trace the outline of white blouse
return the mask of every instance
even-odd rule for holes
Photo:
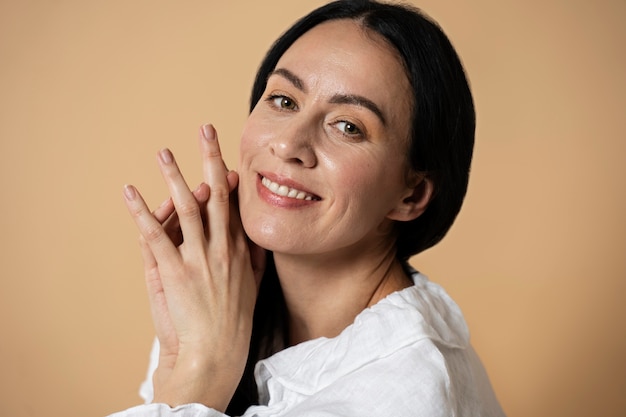
[[[500,417],[504,414],[494,394],[483,366],[469,343],[469,331],[459,308],[439,285],[432,283],[422,274],[416,272],[412,275],[415,285],[391,294],[373,306],[366,309],[338,337],[314,339],[286,349],[258,363],[255,372],[261,405],[250,407],[242,417],[370,416],[419,417]],[[199,404],[187,404],[172,408],[164,404],[149,404],[153,395],[151,377],[158,360],[158,343],[154,345],[147,379],[139,392],[147,403],[112,415],[109,417],[225,417],[223,413]]]

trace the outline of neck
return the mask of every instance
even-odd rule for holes
[[[355,317],[366,308],[373,305],[391,293],[412,285],[412,281],[408,278],[401,264],[395,257],[395,251],[392,246],[378,254],[364,253],[356,259],[352,256],[294,256],[274,253],[274,258],[288,312],[288,322],[290,334],[290,345],[320,337],[335,337],[354,321]]]

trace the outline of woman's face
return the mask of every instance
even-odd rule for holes
[[[253,241],[266,249],[289,254],[315,254],[338,253],[345,257],[387,247],[392,241],[392,220],[408,220],[404,202],[412,193],[406,182],[406,160],[412,103],[410,85],[404,69],[395,52],[376,34],[368,32],[352,20],[335,20],[318,25],[298,39],[283,55],[268,80],[266,90],[246,122],[241,140],[239,198],[242,221],[246,232]]]

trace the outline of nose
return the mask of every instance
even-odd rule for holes
[[[310,136],[313,133],[308,129],[301,128],[286,129],[276,134],[269,144],[271,154],[281,159],[286,162],[295,163],[307,168],[312,168],[316,166],[317,162],[317,158],[312,139]]]

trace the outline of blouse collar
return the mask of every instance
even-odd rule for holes
[[[411,345],[422,339],[430,339],[445,346],[456,348],[466,348],[469,344],[469,331],[459,307],[447,294],[442,287],[429,281],[426,276],[412,269],[411,275],[415,285],[393,293],[360,313],[352,324],[346,328],[337,337],[313,339],[285,349],[258,363],[256,369],[257,384],[262,404],[267,400],[267,381],[272,378],[289,390],[309,395],[329,385],[341,377],[377,359],[391,354],[405,346]]]

